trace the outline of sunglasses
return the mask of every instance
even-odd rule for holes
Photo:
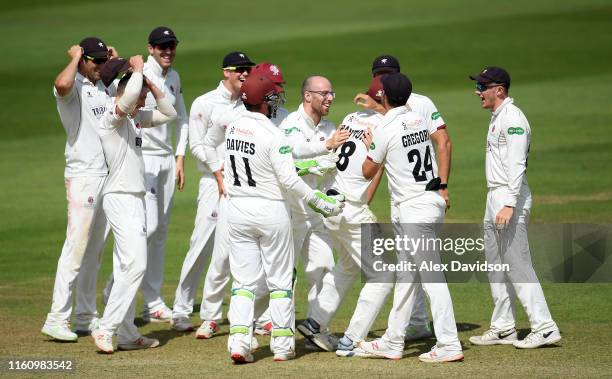
[[[247,72],[245,73],[250,73],[252,68],[253,67],[247,66],[228,66],[223,69],[236,72],[241,74]]]
[[[334,99],[336,95],[337,94],[333,91],[314,91],[308,90],[307,92],[315,93],[318,94],[324,98],[331,96],[332,99]]]
[[[479,92],[484,92],[489,89],[495,87],[504,86],[501,84],[495,84],[489,85],[484,83],[478,82],[476,84],[476,90]]]
[[[96,58],[86,55],[84,55],[84,59],[87,60],[91,61],[95,64],[98,65],[106,63],[108,60],[108,58],[106,57],[100,58]]]
[[[155,48],[159,50],[166,50],[168,49],[173,50],[177,47],[177,43],[174,41],[169,41],[167,42],[155,45]]]

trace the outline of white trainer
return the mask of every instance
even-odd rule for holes
[[[251,352],[243,348],[232,348],[230,352],[230,357],[232,361],[236,364],[239,364],[250,363],[254,362],[254,358]]]
[[[92,337],[97,348],[101,351],[108,354],[113,354],[114,351],[112,338],[112,334],[104,331],[100,329],[95,329],[91,334]]]
[[[458,351],[454,350],[450,350],[440,349],[434,345],[430,351],[419,356],[419,360],[423,362],[431,363],[446,362],[458,362],[464,360],[464,356],[461,350]]]
[[[293,351],[289,351],[287,352],[278,352],[274,354],[274,356],[273,360],[277,362],[280,362],[292,360],[295,358],[295,352]]]
[[[562,338],[558,329],[545,332],[531,333],[524,339],[513,343],[514,347],[521,349],[529,349],[536,348],[547,345],[551,345],[559,342]]]
[[[182,317],[173,318],[171,324],[173,329],[180,332],[190,332],[194,330],[194,327],[191,322],[189,318],[184,316]]]
[[[487,330],[481,335],[473,336],[469,338],[470,342],[475,345],[491,345],[508,344],[512,344],[517,341],[518,341],[516,329],[512,327],[512,329],[505,331],[500,332],[496,332],[491,329]]]
[[[45,323],[40,331],[44,334],[56,340],[63,341],[77,341],[78,335],[70,330],[69,324],[65,323],[60,325],[49,325]]]
[[[360,348],[366,352],[371,354],[377,357],[382,357],[387,359],[400,360],[403,356],[403,351],[394,350],[381,338],[368,342],[364,341],[360,342],[358,346]]]
[[[160,344],[159,340],[142,336],[137,339],[133,341],[124,343],[120,341],[117,346],[119,350],[136,350],[152,348],[158,347]]]
[[[433,336],[433,333],[428,323],[424,325],[409,325],[406,330],[404,340],[408,342],[409,341],[414,341],[429,338]]]
[[[218,330],[218,326],[216,322],[212,321],[204,320],[201,325],[196,332],[196,338],[199,339],[207,339],[211,338],[215,335]]]
[[[164,304],[163,308],[153,312],[148,312],[147,315],[146,309],[142,319],[146,322],[159,323],[171,323],[172,319],[172,310],[167,307]]]
[[[372,357],[372,354],[368,353],[358,346],[359,344],[353,341],[345,335],[339,339],[336,352],[336,355],[340,357]]]

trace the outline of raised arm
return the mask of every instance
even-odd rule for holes
[[[67,53],[70,58],[70,62],[68,64],[60,73],[56,78],[54,84],[56,90],[59,96],[63,97],[69,94],[74,86],[76,74],[78,70],[78,65],[83,53],[82,47],[78,45],[74,45],[70,47]]]

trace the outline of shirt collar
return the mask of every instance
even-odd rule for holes
[[[270,121],[270,119],[266,116],[265,115],[258,112],[255,112],[247,111],[244,113],[247,117],[252,118],[258,120],[265,120]]]
[[[502,110],[507,105],[513,103],[513,98],[509,97],[508,97],[506,98],[505,98],[501,105],[493,112],[492,111],[492,116],[493,118],[497,117]]]
[[[319,125],[315,124],[311,117],[308,115],[304,109],[304,107],[303,103],[301,103],[298,108],[298,111],[300,114],[305,120],[308,126],[312,128],[312,129],[316,129],[318,126]]]
[[[393,108],[388,111],[387,112],[384,116],[382,122],[383,126],[390,123],[397,117],[402,114],[409,112],[408,108],[404,106],[398,106],[400,107]]]
[[[96,86],[96,84],[90,81],[87,77],[83,75],[79,72],[77,70],[76,76],[76,80],[79,80],[84,83],[83,84],[87,85]],[[101,82],[100,80],[99,82]]]
[[[150,72],[153,74],[158,77],[163,77],[163,69],[155,59],[153,56],[149,55],[146,63],[148,70],[146,70]]]
[[[219,86],[217,88],[218,91],[220,92],[221,96],[229,102],[232,102],[231,97],[232,94],[231,93],[225,86],[222,79],[222,81],[219,82]],[[235,100],[234,101],[234,102],[238,100],[239,99]]]

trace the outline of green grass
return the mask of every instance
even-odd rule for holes
[[[142,1],[87,3],[74,1],[50,2],[31,1],[6,4],[0,17],[4,57],[0,64],[0,101],[4,103],[0,161],[0,329],[5,337],[0,356],[76,357],[79,374],[93,376],[124,375],[289,376],[409,375],[516,376],[611,376],[612,370],[609,354],[612,322],[609,284],[546,284],[545,289],[552,312],[564,333],[562,347],[525,352],[503,347],[486,349],[470,346],[467,337],[487,327],[491,309],[490,292],[485,284],[455,284],[450,287],[467,359],[463,364],[432,367],[417,363],[413,353],[427,349],[434,341],[407,346],[410,357],[399,362],[343,360],[324,353],[305,354],[298,338],[299,360],[285,364],[273,364],[264,345],[258,364],[233,368],[228,362],[224,336],[203,342],[158,325],[145,326],[142,330],[160,338],[165,346],[155,351],[117,354],[111,357],[96,355],[88,338],[72,345],[47,342],[38,334],[49,306],[56,263],[64,237],[66,217],[63,178],[63,151],[65,139],[51,92],[54,77],[67,62],[66,50],[86,35],[98,35],[125,55],[144,54],[146,37],[154,25],[170,25],[181,40],[175,65],[182,77],[187,105],[198,95],[215,87],[221,76],[219,66],[224,53],[243,49],[256,61],[268,59],[282,67],[287,81],[288,109],[294,110],[299,102],[299,87],[304,77],[318,72],[330,78],[338,95],[329,118],[336,122],[355,109],[350,99],[369,84],[369,70],[372,59],[382,53],[395,54],[414,83],[415,92],[431,96],[448,124],[453,143],[453,166],[450,184],[452,207],[446,220],[479,222],[485,208],[484,145],[489,113],[480,109],[468,76],[491,64],[506,66],[513,78],[511,94],[528,117],[533,132],[528,179],[534,195],[532,222],[551,223],[573,222],[611,223],[612,215],[612,141],[608,126],[611,115],[612,4],[607,1],[523,1],[504,2],[443,0],[438,2],[394,1],[365,3],[317,0],[299,4],[275,0],[264,2],[180,2]],[[198,176],[193,157],[188,158],[186,191],[176,195],[167,248],[165,298],[171,301],[193,225]],[[332,325],[334,332],[345,330],[361,284],[356,284]],[[372,208],[382,221],[388,219],[388,196],[383,182]],[[100,286],[110,271],[110,243],[100,277]],[[297,305],[298,318],[304,318],[305,293],[300,288]],[[383,334],[387,313],[382,311],[373,333]],[[529,325],[519,310],[521,328]]]

